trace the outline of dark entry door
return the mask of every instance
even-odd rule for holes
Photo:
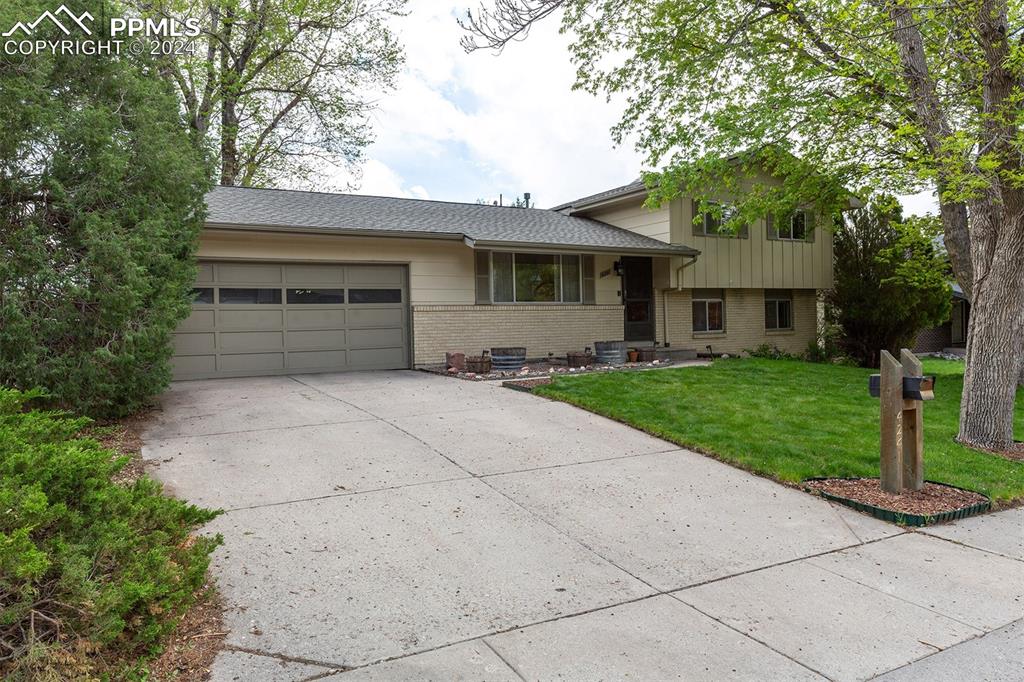
[[[625,341],[637,342],[653,342],[655,336],[653,310],[652,261],[651,257],[622,257],[621,262],[623,273],[623,290],[625,323],[624,328]]]

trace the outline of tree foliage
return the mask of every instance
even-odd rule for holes
[[[220,150],[220,185],[260,186],[273,181],[304,182],[322,161],[345,165],[357,162],[371,137],[366,118],[373,106],[372,93],[391,87],[403,59],[401,49],[387,22],[403,12],[406,0],[163,0],[157,3],[139,3],[144,12],[202,19],[203,28],[195,53],[169,57],[163,68],[178,89],[195,137]]]
[[[829,319],[842,328],[841,348],[864,367],[878,367],[880,351],[884,349],[897,356],[901,348],[910,347],[918,332],[947,320],[951,306],[950,271],[946,257],[937,240],[942,228],[935,218],[914,218],[904,221],[898,206],[891,197],[878,197],[870,205],[845,213],[834,228],[834,286],[826,295]]]
[[[653,172],[645,175],[654,205],[681,193],[701,197],[713,189],[736,188],[762,164],[783,183],[751,182],[751,191],[738,193],[737,221],[814,202],[823,211],[841,207],[844,186],[859,192],[868,187],[898,195],[935,187],[940,204],[944,240],[956,277],[972,302],[960,439],[984,447],[1007,447],[1012,440],[1014,390],[1024,364],[1024,168],[1024,52],[1020,0],[965,0],[934,2],[919,0],[721,0],[491,0],[465,20],[467,49],[498,48],[525,37],[533,21],[561,13],[563,30],[575,36],[570,52],[577,67],[577,87],[596,94],[624,96],[627,110],[613,133],[620,142],[632,134]]]
[[[217,537],[190,538],[190,533],[216,515],[162,494],[159,484],[146,476],[131,485],[114,484],[111,478],[126,462],[93,440],[76,437],[88,419],[71,419],[62,414],[27,410],[27,406],[36,396],[0,388],[0,529],[0,676],[4,679],[94,679],[87,669],[72,675],[73,667],[87,667],[115,642],[119,655],[147,653],[166,634],[203,584],[210,554],[220,541]]]
[[[28,57],[0,56],[0,258],[0,384],[27,388],[42,386],[59,402],[83,413],[98,416],[121,415],[136,409],[169,382],[170,333],[190,311],[189,293],[194,280],[193,254],[203,216],[208,167],[191,142],[171,87],[143,57],[43,55]],[[95,0],[76,5],[98,17],[116,10],[116,5]],[[51,6],[44,2],[19,3],[17,18],[32,17]],[[64,34],[45,21],[33,37],[57,40]]]

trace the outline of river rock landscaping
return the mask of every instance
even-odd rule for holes
[[[420,369],[432,373],[472,381],[482,381],[519,378],[526,378],[608,372],[612,371],[652,369],[676,365],[676,361],[664,359],[647,362],[627,362],[619,364],[596,364],[583,367],[570,367],[562,360],[554,359],[552,360],[530,361],[517,370],[495,370],[485,373],[472,372],[455,368],[447,368],[443,365],[429,366]]]

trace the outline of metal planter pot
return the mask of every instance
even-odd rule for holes
[[[596,341],[594,345],[596,358],[597,362],[603,364],[621,364],[625,362],[626,356],[626,341]]]
[[[493,366],[496,371],[519,371],[526,363],[526,355],[527,349],[524,347],[495,347],[490,349]]]

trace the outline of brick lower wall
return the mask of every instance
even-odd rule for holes
[[[725,289],[725,332],[695,333],[692,328],[692,290],[660,290],[656,292],[656,317],[658,324],[657,341],[663,343],[667,339],[673,348],[690,348],[704,354],[707,345],[711,345],[714,353],[738,354],[766,343],[792,354],[803,353],[811,341],[817,338],[818,327],[817,294],[815,290],[793,290],[794,329],[786,331],[770,331],[765,329],[764,289]]]
[[[619,305],[413,305],[412,312],[414,343],[414,364],[418,366],[443,363],[446,350],[476,354],[486,348],[502,346],[525,346],[529,358],[545,357],[549,352],[561,355],[570,350],[581,350],[599,340],[614,340],[624,338],[623,307]]]

